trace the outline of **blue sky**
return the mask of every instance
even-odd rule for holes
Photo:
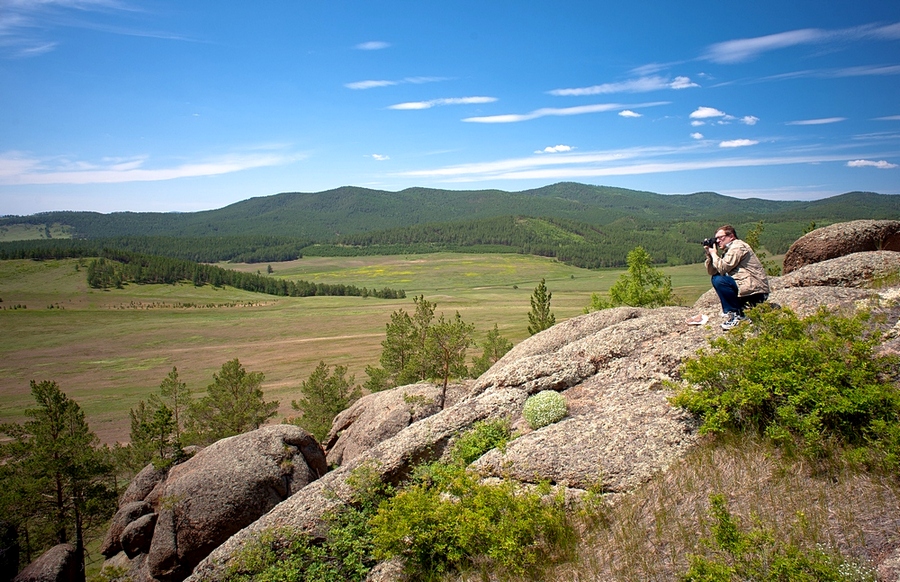
[[[900,2],[881,0],[706,2],[500,1],[314,1],[0,0],[0,214],[27,214],[51,210],[137,211],[196,211],[286,191],[314,192],[349,185],[394,191],[409,187],[522,190],[566,180],[672,194],[711,191],[742,198],[811,200],[855,190],[900,194]]]

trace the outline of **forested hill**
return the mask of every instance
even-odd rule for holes
[[[278,260],[302,254],[355,254],[467,249],[542,254],[579,265],[592,267],[622,264],[629,249],[642,243],[658,262],[680,263],[700,258],[697,242],[722,223],[736,224],[740,231],[761,221],[765,224],[761,241],[771,252],[781,252],[812,222],[820,225],[856,219],[900,218],[900,196],[855,192],[813,202],[735,199],[708,192],[685,195],[671,195],[573,183],[561,183],[516,193],[497,190],[464,191],[411,188],[396,193],[349,186],[318,193],[285,193],[245,200],[216,210],[190,213],[137,213],[49,212],[23,217],[0,217],[0,240],[13,240],[16,229],[46,238],[70,237],[86,241],[104,239],[117,248],[201,260]],[[197,251],[206,247],[229,249],[228,253]],[[194,256],[184,256],[189,246]]]

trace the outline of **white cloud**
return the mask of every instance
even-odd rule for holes
[[[677,76],[668,86],[673,89],[678,90],[689,88],[699,87],[698,84],[691,81],[690,78],[683,76]]]
[[[821,41],[825,35],[824,31],[816,29],[803,29],[752,38],[732,40],[715,44],[709,47],[703,57],[708,60],[719,63],[735,63],[750,60],[765,52],[797,45]]]
[[[900,115],[890,115],[892,116],[888,116],[875,118],[877,120],[899,121],[900,121]]]
[[[617,114],[623,117],[633,118],[637,118],[642,117],[642,115],[633,111],[627,109],[622,111],[621,111]]]
[[[825,72],[823,76],[840,77],[873,76],[877,76],[896,75],[900,74],[900,65],[885,65],[883,66],[864,66],[848,67],[828,72]]]
[[[852,161],[848,161],[846,166],[855,168],[862,167],[874,167],[880,169],[892,169],[899,166],[896,164],[890,163],[884,160],[877,161],[865,160],[856,160]]]
[[[385,161],[390,159],[391,158],[387,155],[375,154],[371,154],[372,158],[378,161]]]
[[[570,146],[566,145],[558,145],[556,146],[548,146],[542,150],[538,150],[534,152],[535,154],[552,153],[568,152],[574,149]]]
[[[399,83],[395,81],[381,80],[367,80],[365,81],[359,81],[345,84],[345,87],[356,90],[367,89],[388,86],[392,86]]]
[[[701,106],[691,113],[689,117],[692,119],[706,119],[720,117],[725,117],[727,114],[717,109],[709,107]]]
[[[280,146],[256,148],[250,151],[228,154],[165,167],[144,167],[151,161],[149,156],[116,157],[104,158],[98,162],[74,161],[64,158],[34,158],[18,152],[7,152],[0,154],[0,185],[50,184],[84,184],[117,183],[170,180],[180,178],[220,175],[255,168],[284,165],[304,158],[301,154],[279,151]]]
[[[404,84],[420,84],[444,81],[448,78],[440,77],[408,77],[401,80],[369,80],[347,83],[344,86],[350,89],[360,90]]]
[[[714,44],[707,49],[701,58],[719,63],[728,64],[751,60],[766,52],[801,45],[832,43],[836,44],[872,40],[895,40],[900,38],[900,23],[885,25],[869,24],[852,28],[832,30],[812,29],[801,29],[758,37],[732,40]]]
[[[527,114],[510,114],[490,116],[466,118],[462,121],[476,123],[509,123],[526,121],[548,116],[567,116],[603,112],[627,108],[633,108],[648,107],[668,104],[670,102],[653,102],[633,105],[625,105],[614,103],[589,105],[564,108],[544,108],[533,111]]]
[[[555,96],[581,96],[602,94],[621,93],[625,92],[630,93],[647,92],[665,89],[683,89],[691,87],[698,87],[697,83],[692,83],[688,77],[680,76],[671,81],[665,77],[657,76],[646,76],[635,79],[616,83],[609,83],[587,87],[577,88],[557,89],[547,92]]]
[[[695,120],[691,122],[691,126],[696,127],[702,126],[707,124],[703,121],[697,120]]]
[[[755,145],[759,143],[759,142],[755,140],[745,139],[737,139],[733,140],[729,140],[720,142],[719,147],[722,148],[730,148],[745,147]]]
[[[391,45],[389,43],[381,41],[371,41],[357,44],[354,48],[361,50],[379,50],[387,48]]]
[[[702,133],[696,132],[695,133],[691,133],[690,136],[691,137],[696,140],[699,140],[704,138],[704,136]]]
[[[401,110],[417,110],[428,109],[436,106],[455,105],[481,104],[495,102],[498,98],[482,96],[472,96],[474,97],[452,98],[443,98],[426,101],[401,103],[389,106],[388,109]]]
[[[127,2],[118,0],[0,0],[0,56],[19,58],[35,57],[52,51],[61,45],[50,37],[61,28],[78,28],[120,35],[186,41],[196,40],[171,33],[123,26],[114,23],[117,16],[144,11]],[[101,15],[102,19],[95,17]]]
[[[754,116],[746,116],[740,119],[740,120],[743,124],[752,126],[756,124],[759,120],[760,119]]]
[[[568,154],[556,156],[532,156],[528,157],[404,172],[396,175],[420,178],[425,177],[453,183],[493,180],[562,180],[651,174],[712,169],[802,165],[833,162],[846,162],[846,157],[832,154],[778,155],[763,157],[733,157],[717,158],[706,155],[693,159],[684,160],[658,161],[659,157],[680,155],[699,147],[694,145],[684,148],[640,148],[580,154]]]
[[[800,120],[796,121],[786,122],[785,125],[799,126],[814,125],[819,125],[836,123],[841,122],[847,119],[843,117],[831,117],[829,118],[824,118],[804,120]]]

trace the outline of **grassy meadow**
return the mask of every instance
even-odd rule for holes
[[[378,363],[386,323],[395,309],[413,310],[412,296],[423,295],[450,318],[458,310],[465,321],[475,324],[477,341],[496,323],[502,334],[516,344],[526,337],[531,293],[542,277],[553,295],[551,305],[558,322],[579,315],[593,293],[607,291],[622,270],[591,271],[568,266],[547,258],[509,254],[440,254],[427,255],[311,258],[272,264],[272,276],[326,283],[345,283],[364,287],[405,289],[408,299],[396,300],[350,297],[285,298],[252,293],[229,288],[197,287],[190,285],[126,285],[124,289],[98,290],[87,287],[83,261],[0,261],[0,422],[22,422],[25,410],[33,405],[29,381],[53,380],[84,409],[91,427],[105,443],[128,441],[129,410],[154,391],[174,365],[195,395],[203,392],[223,363],[237,357],[248,371],[264,372],[266,398],[280,400],[280,416],[291,415],[290,401],[298,397],[298,389],[321,359],[330,365],[346,365],[359,384],[366,380],[365,366]],[[701,264],[665,268],[683,304],[691,304],[710,284]],[[222,267],[266,273],[267,264],[227,265]]]

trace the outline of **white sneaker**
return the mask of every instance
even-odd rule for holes
[[[727,320],[721,324],[721,328],[726,331],[732,329],[736,327],[743,321],[749,320],[748,318],[737,313],[733,312]]]

